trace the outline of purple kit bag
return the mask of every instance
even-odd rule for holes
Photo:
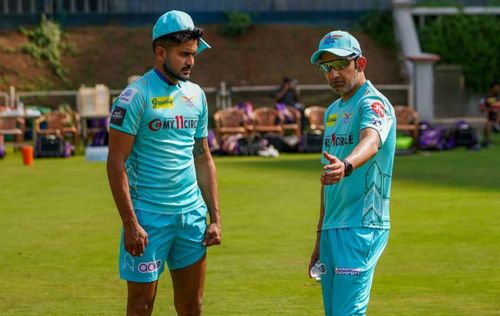
[[[449,128],[442,126],[431,126],[430,123],[424,121],[420,123],[420,134],[418,143],[421,150],[444,150],[451,149],[455,147],[455,140],[452,133]]]

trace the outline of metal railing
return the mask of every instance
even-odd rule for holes
[[[223,109],[233,106],[233,97],[240,93],[262,93],[275,92],[279,89],[279,85],[236,86],[228,87],[225,82],[221,82],[218,87],[202,87],[206,95],[214,95],[215,99],[215,105],[216,109]],[[5,104],[14,106],[20,102],[24,102],[27,98],[52,97],[75,97],[75,108],[77,103],[76,101],[78,94],[77,90],[34,91],[20,91],[16,92],[15,89],[11,89],[11,96],[4,92],[0,92],[0,97],[6,100]],[[403,91],[406,95],[407,105],[413,106],[413,90],[411,85],[401,84],[374,84],[376,88],[382,91]],[[326,84],[299,84],[297,88],[299,92],[320,91],[331,91],[331,87]],[[118,96],[122,91],[121,89],[109,89],[110,96]]]
[[[217,108],[226,108],[233,105],[232,98],[233,95],[238,93],[257,92],[275,92],[279,90],[280,85],[270,85],[248,86],[234,86],[227,89],[223,81],[219,93],[221,96],[221,102],[216,104]],[[413,106],[414,100],[413,90],[411,85],[403,84],[373,84],[377,89],[383,91],[404,91],[406,94],[406,105]],[[331,87],[326,84],[300,84],[296,86],[299,92],[304,91],[331,91]]]

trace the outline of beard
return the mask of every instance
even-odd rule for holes
[[[181,81],[185,82],[186,81],[190,78],[190,75],[189,74],[185,75],[182,74],[183,71],[192,69],[192,67],[188,67],[182,68],[179,72],[175,72],[165,61],[163,64],[163,70],[168,74],[178,80]]]
[[[342,96],[350,92],[354,89],[355,89],[358,78],[358,72],[356,71],[351,81],[350,82],[346,82],[342,80],[334,81],[330,82],[330,85],[333,91],[337,94],[341,96]]]

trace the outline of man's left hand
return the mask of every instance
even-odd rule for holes
[[[203,243],[203,245],[208,247],[214,245],[219,245],[221,242],[221,228],[220,224],[216,223],[212,223],[210,224],[209,224],[206,230],[205,237]]]

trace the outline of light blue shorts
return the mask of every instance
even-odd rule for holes
[[[320,261],[326,265],[326,273],[321,276],[321,281],[325,314],[329,316],[365,316],[368,305],[375,267],[388,241],[389,230],[383,229],[361,228],[343,228],[339,229],[331,229],[322,231],[320,243]]]
[[[133,256],[125,250],[123,240],[123,231],[121,237],[119,261],[119,267],[120,277],[125,280],[144,283],[156,281],[164,270],[165,266],[165,262],[167,262],[169,270],[174,270],[183,268],[193,264],[200,260],[206,254],[206,247],[202,244],[205,234],[206,226],[206,217],[207,209],[205,205],[196,210],[179,214],[162,214],[138,210],[135,211],[139,223],[148,235],[148,243],[142,256]]]

